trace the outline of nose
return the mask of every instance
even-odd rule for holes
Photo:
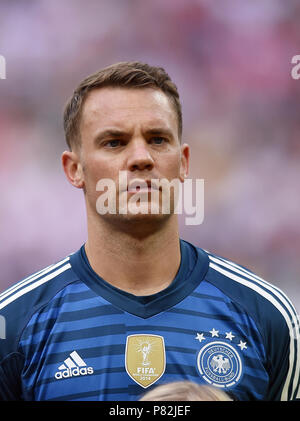
[[[150,170],[154,167],[154,162],[149,149],[147,142],[142,139],[131,142],[131,146],[129,149],[128,168],[130,171],[143,170]]]

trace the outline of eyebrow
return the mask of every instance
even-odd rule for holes
[[[95,138],[95,142],[98,142],[105,138],[109,137],[113,137],[114,138],[119,137],[128,136],[128,132],[122,131],[124,130],[114,129],[107,129],[97,134]],[[147,129],[145,130],[145,134],[156,135],[167,135],[165,136],[173,137],[172,131],[167,128],[157,127],[158,128]]]
[[[160,135],[162,134],[171,137],[173,137],[173,134],[171,130],[167,128],[163,128],[157,127],[159,128],[155,128],[146,130],[147,135],[148,134],[156,135]]]
[[[96,143],[100,141],[105,138],[110,137],[118,137],[126,135],[126,132],[116,129],[107,129],[97,134],[94,140],[95,142]]]

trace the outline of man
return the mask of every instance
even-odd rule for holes
[[[84,80],[75,91],[65,109],[64,124],[69,150],[62,154],[62,164],[67,178],[72,185],[84,191],[87,214],[88,239],[77,252],[22,281],[0,295],[0,311],[6,322],[6,338],[0,341],[0,395],[2,399],[47,400],[139,400],[144,393],[161,384],[183,380],[218,388],[239,400],[292,400],[299,397],[299,322],[294,308],[286,296],[278,289],[239,265],[195,247],[179,238],[175,193],[169,196],[170,212],[161,211],[165,198],[159,180],[183,182],[188,173],[190,154],[189,146],[181,142],[182,124],[181,108],[176,87],[163,69],[136,62],[115,64],[98,72]],[[112,195],[100,184],[104,179],[112,182],[106,187],[114,187]],[[120,175],[126,176],[125,185],[121,180]],[[133,202],[140,212],[134,211]]]

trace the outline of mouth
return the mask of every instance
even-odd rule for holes
[[[127,192],[130,193],[150,193],[153,191],[161,191],[161,186],[159,186],[158,180],[152,179],[154,180],[149,180],[135,179],[128,184],[127,188]]]

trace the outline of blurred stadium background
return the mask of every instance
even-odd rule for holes
[[[7,60],[7,80],[0,80],[0,163],[1,197],[0,207],[1,249],[0,258],[1,270],[0,291],[22,278],[78,249],[85,240],[85,213],[82,193],[68,185],[61,168],[60,156],[65,147],[62,125],[62,112],[64,104],[79,81],[89,73],[116,61],[139,60],[165,67],[178,86],[183,104],[184,124],[184,140],[190,144],[193,152],[190,177],[205,179],[205,219],[201,226],[186,226],[181,216],[180,225],[182,238],[244,265],[286,291],[300,312],[300,198],[299,191],[300,169],[300,82],[291,78],[291,58],[300,52],[300,4],[298,0],[188,0],[88,0],[32,0],[26,1],[0,0],[0,52]]]

